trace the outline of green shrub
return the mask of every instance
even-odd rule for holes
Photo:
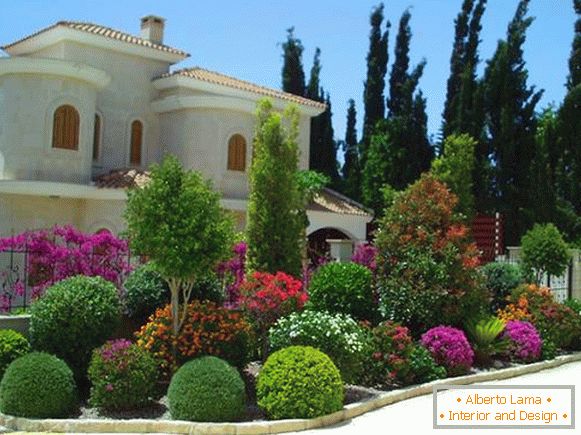
[[[269,339],[271,351],[279,350],[294,345],[311,346],[320,350],[330,357],[341,373],[344,383],[356,383],[364,372],[364,360],[369,354],[372,347],[369,335],[366,330],[357,324],[350,316],[342,314],[332,314],[325,312],[308,311],[294,313],[280,320],[270,331]]]
[[[377,318],[376,303],[372,286],[372,273],[367,267],[354,263],[346,263],[332,262],[321,266],[314,274],[309,286],[309,299],[307,307],[315,311],[327,311],[331,313],[340,313],[350,315],[356,319],[373,321]]]
[[[1,379],[8,365],[17,358],[26,354],[30,351],[30,345],[27,339],[21,334],[16,331],[9,329],[0,330],[0,379]]]
[[[480,268],[485,278],[485,286],[489,291],[492,298],[492,308],[493,312],[504,307],[507,304],[506,299],[514,288],[524,283],[524,277],[520,268],[518,265],[507,263],[493,262],[487,264]]]
[[[581,315],[581,299],[576,299],[572,298],[574,299],[568,299],[563,303],[577,313]]]
[[[523,268],[530,275],[534,277],[538,284],[543,273],[556,276],[561,275],[565,270],[568,264],[570,257],[567,245],[558,229],[551,223],[542,225],[538,223],[521,238],[521,243],[522,251],[521,255]]]
[[[133,344],[128,340],[121,339],[108,342],[94,351],[88,371],[88,377],[92,384],[89,402],[94,407],[110,410],[119,410],[139,408],[148,404],[155,395],[158,370],[157,362],[149,353]]]
[[[5,414],[22,417],[33,418],[56,418],[68,416],[74,409],[76,402],[76,388],[72,372],[65,362],[50,354],[37,352],[33,352],[19,358],[12,362],[8,367],[0,384],[0,411]]]
[[[66,361],[73,371],[77,380],[84,380],[93,349],[104,343],[117,326],[120,318],[120,303],[117,290],[113,284],[99,277],[76,276],[59,282],[48,289],[43,297],[35,302],[31,308],[30,331],[31,343],[34,349],[49,352]]]
[[[175,374],[172,379],[168,391],[169,408],[173,419],[194,421],[215,422],[238,421],[245,413],[245,386],[238,371],[223,360],[210,356],[205,356],[191,361],[182,366]]]
[[[430,352],[423,346],[417,345],[413,347],[409,357],[410,370],[414,375],[414,379],[415,383],[420,383],[429,382],[446,377],[446,369],[442,366],[437,365]]]
[[[139,267],[132,272],[124,283],[125,294],[124,301],[124,310],[129,317],[144,320],[158,308],[165,306],[169,302],[170,296],[168,284],[162,277],[160,273],[156,271],[154,263],[148,263]]]
[[[320,351],[309,346],[292,346],[276,352],[269,356],[258,376],[257,383],[257,398],[258,404],[271,419],[313,418],[339,411],[342,407],[344,392],[340,373],[329,357]]]
[[[557,348],[553,341],[552,341],[548,339],[543,339],[542,342],[541,355],[541,359],[544,360],[548,360],[553,359],[556,357],[557,353]]]

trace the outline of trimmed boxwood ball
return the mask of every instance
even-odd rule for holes
[[[258,404],[271,419],[314,418],[341,410],[343,405],[344,391],[340,373],[329,357],[317,349],[307,346],[292,346],[271,354],[259,374],[257,382],[257,398]]]
[[[224,360],[211,356],[205,356],[190,361],[181,367],[172,378],[168,391],[168,399],[170,412],[173,419],[206,422],[226,422],[240,420],[245,413],[245,385],[238,371]]]
[[[66,361],[73,371],[77,380],[82,380],[86,378],[86,372],[91,356],[92,350],[105,342],[116,328],[120,319],[120,302],[116,286],[100,277],[75,276],[61,281],[47,289],[45,295],[34,303],[31,308],[30,330],[31,344],[34,349],[51,353]]]
[[[2,329],[0,332],[0,379],[1,379],[8,365],[17,358],[30,352],[30,345],[27,339],[23,335],[16,331],[9,329]]]
[[[325,311],[350,315],[356,319],[363,320],[375,321],[377,317],[377,309],[372,284],[372,273],[367,267],[354,263],[346,263],[332,262],[321,266],[314,274],[309,285],[309,295],[308,308],[317,311]]]
[[[33,352],[19,358],[12,362],[8,367],[0,384],[0,410],[3,414],[31,418],[52,418],[67,417],[73,410],[76,404],[76,388],[72,372],[65,362],[50,354],[39,352]]]

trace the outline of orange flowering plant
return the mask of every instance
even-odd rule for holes
[[[165,377],[171,376],[177,368],[189,360],[204,355],[211,355],[219,357],[238,367],[242,367],[247,361],[249,336],[252,330],[240,311],[233,310],[222,307],[210,302],[194,301],[187,305],[185,320],[182,328],[176,337],[172,331],[172,314],[170,305],[159,309],[149,318],[149,322],[143,326],[136,334],[138,346],[148,350],[159,362],[162,373]]]
[[[523,284],[515,289],[507,299],[509,303],[505,308],[498,311],[499,318],[506,320],[523,320],[531,322],[541,334],[544,341],[549,341],[558,348],[565,349],[578,346],[581,336],[581,315],[565,305],[560,303],[555,300],[550,288],[539,286],[535,284]]]

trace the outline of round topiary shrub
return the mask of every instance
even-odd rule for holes
[[[88,371],[88,377],[92,384],[89,401],[92,406],[109,410],[122,410],[139,408],[148,405],[156,392],[158,369],[155,359],[147,352],[133,344],[128,340],[121,339],[119,340],[109,341],[94,351]]]
[[[449,326],[439,326],[432,328],[422,335],[421,340],[421,344],[429,350],[437,364],[444,366],[449,376],[455,376],[464,374],[468,372],[472,366],[474,359],[474,353],[463,331]]]
[[[92,350],[105,342],[117,326],[120,318],[120,302],[117,290],[113,284],[99,277],[76,276],[59,282],[48,289],[43,297],[36,301],[31,308],[30,330],[31,344],[35,349],[51,353],[66,361],[73,371],[77,380],[84,380],[91,355]]]
[[[165,306],[169,302],[170,296],[168,284],[162,277],[160,273],[156,271],[154,263],[146,263],[133,271],[128,277],[124,284],[125,293],[124,300],[124,310],[130,318],[145,319],[155,311],[155,309]]]
[[[555,276],[561,275],[566,269],[570,259],[570,255],[567,244],[558,229],[552,224],[535,224],[521,239],[522,252],[521,253],[523,269],[531,276],[535,278],[536,283],[540,283],[541,278],[544,273]]]
[[[529,322],[516,320],[511,320],[507,322],[503,335],[503,338],[507,339],[509,343],[509,347],[507,352],[508,356],[511,360],[522,362],[532,362],[540,359],[542,353],[543,347],[541,336],[533,325]]]
[[[371,338],[365,329],[360,326],[350,316],[342,314],[330,314],[326,312],[308,311],[294,313],[287,317],[280,319],[274,327],[270,329],[269,341],[271,350],[276,351],[294,345],[311,346],[320,350],[330,357],[340,371],[345,383],[356,383],[363,373],[365,359],[372,349]]]
[[[56,418],[68,416],[74,409],[76,402],[76,388],[72,372],[65,362],[50,354],[38,352],[33,352],[19,358],[12,362],[8,367],[0,384],[0,410],[3,414],[31,418]]]
[[[313,418],[332,413],[342,409],[344,393],[340,373],[329,357],[317,349],[306,346],[291,346],[271,354],[257,377],[257,403],[271,419]]]
[[[315,311],[327,311],[333,313],[348,314],[357,319],[373,321],[377,318],[376,305],[376,299],[373,294],[372,279],[372,272],[361,264],[332,262],[321,266],[312,277],[309,287],[309,300],[306,306]]]
[[[175,374],[172,379],[168,391],[169,409],[173,419],[182,420],[208,422],[223,422],[240,420],[245,411],[245,385],[238,371],[223,360],[210,356],[205,356],[191,361],[182,366]]]
[[[27,339],[21,334],[16,331],[9,329],[2,329],[0,332],[0,379],[1,379],[8,365],[17,358],[26,354],[30,351],[30,345]]]

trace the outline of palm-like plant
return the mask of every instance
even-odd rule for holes
[[[475,355],[475,363],[479,366],[489,366],[494,356],[500,354],[505,348],[507,344],[505,340],[499,339],[500,334],[504,331],[505,325],[504,321],[495,316],[492,316],[468,322],[465,326],[465,329],[468,334],[474,349]]]

